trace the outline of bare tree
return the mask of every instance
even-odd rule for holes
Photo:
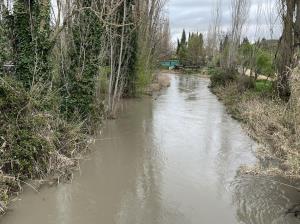
[[[265,4],[264,10],[264,14],[265,20],[267,24],[269,30],[270,38],[271,39],[275,38],[274,37],[275,27],[277,23],[278,19],[278,16],[276,12],[277,11],[276,6],[276,4],[274,4],[274,0],[267,0]],[[260,4],[262,4],[261,2]]]
[[[207,52],[209,57],[215,57],[217,52],[218,52],[220,43],[221,29],[222,11],[221,10],[221,0],[216,0],[216,3],[214,8],[212,11],[212,17],[211,24],[210,24],[207,36]]]
[[[120,40],[120,45],[119,52],[116,59],[113,59],[115,49],[111,39],[111,51],[112,55],[111,62],[111,67],[112,69],[111,74],[109,94],[109,107],[111,111],[111,116],[115,116],[117,102],[118,102],[122,92],[124,84],[124,83],[121,82],[124,81],[121,74],[121,70],[124,58],[124,54],[125,36],[125,26],[127,14],[127,2],[128,1],[124,0],[123,7],[123,13],[122,24]],[[111,38],[116,38],[115,35],[119,35],[115,31],[113,35],[113,33],[110,34],[112,34]],[[117,67],[118,68],[114,69],[114,63],[117,62]],[[114,76],[113,72],[116,72],[114,80],[112,77]]]
[[[137,0],[137,12],[139,24],[138,27],[139,38],[138,43],[138,60],[137,65],[138,71],[138,75],[143,75],[143,71],[140,69],[149,68],[149,74],[144,74],[146,76],[151,76],[151,70],[153,66],[159,55],[158,48],[161,39],[160,34],[161,26],[164,19],[163,11],[166,1],[164,0]]]
[[[162,22],[159,33],[160,37],[159,55],[159,59],[162,60],[170,58],[172,54],[171,38],[170,29],[170,25],[169,20],[170,19],[166,18],[161,21],[161,24]]]
[[[250,0],[232,0],[231,6],[232,8],[232,22],[230,36],[230,44],[228,57],[227,66],[229,68],[234,68],[236,64],[236,60],[238,52],[238,48],[240,43],[243,31],[243,29],[248,17],[249,11],[251,5],[249,1]]]

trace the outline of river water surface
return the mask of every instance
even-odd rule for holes
[[[172,85],[155,100],[148,98],[129,100],[125,101],[119,119],[106,122],[101,134],[93,147],[93,153],[81,164],[81,172],[76,175],[72,183],[50,188],[43,188],[38,194],[28,188],[18,201],[12,204],[12,210],[0,222],[4,224],[233,224],[237,223],[254,224],[292,224],[300,222],[293,214],[285,213],[300,201],[299,191],[281,184],[275,179],[237,175],[239,167],[244,164],[255,164],[253,152],[257,146],[245,133],[238,122],[232,119],[226,112],[224,107],[208,89],[208,80],[192,77],[171,75]]]

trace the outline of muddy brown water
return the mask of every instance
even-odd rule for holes
[[[155,101],[150,98],[137,99],[125,101],[123,105],[123,112],[117,120],[107,121],[101,134],[93,147],[94,151],[81,165],[81,172],[76,174],[72,183],[59,185],[58,187],[44,188],[38,193],[27,188],[19,200],[12,204],[11,211],[0,220],[0,224],[135,224],[233,224],[237,223],[254,224],[294,224],[300,222],[294,215],[285,213],[300,201],[300,193],[286,185],[279,184],[278,181],[288,183],[283,180],[247,176],[238,174],[239,167],[244,164],[255,164],[253,152],[257,146],[245,133],[238,122],[232,119],[226,112],[224,107],[208,89],[208,80],[194,77],[171,75],[171,87],[163,92]]]

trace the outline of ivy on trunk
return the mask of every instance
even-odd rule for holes
[[[49,40],[50,30],[50,0],[16,0],[14,3],[14,34],[15,38],[14,49],[15,54],[14,58],[16,69],[16,77],[23,83],[26,88],[30,88],[34,83],[34,82],[41,81],[45,82],[51,80],[50,71],[50,57],[51,45]]]

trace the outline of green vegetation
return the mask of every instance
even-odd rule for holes
[[[235,0],[233,6],[234,13],[232,19],[232,26],[230,32],[219,40],[219,48],[216,43],[218,43],[216,33],[212,32],[211,38],[214,46],[210,46],[215,52],[208,63],[210,66],[209,72],[211,73],[211,89],[225,104],[234,117],[244,122],[250,134],[262,144],[262,146],[258,153],[258,157],[270,161],[266,166],[259,165],[246,171],[255,174],[264,173],[262,174],[282,175],[294,178],[300,178],[300,144],[299,139],[300,133],[298,128],[300,123],[299,98],[299,60],[300,20],[299,1],[289,1],[283,0],[280,4],[276,5],[282,9],[278,16],[282,18],[283,30],[280,40],[270,40],[262,39],[252,43],[246,38],[242,39],[243,27],[251,4],[243,0]],[[218,30],[217,23],[213,26],[213,30]],[[217,14],[215,20],[219,20]]]
[[[265,76],[268,77],[274,77],[275,71],[273,60],[273,56],[263,50],[259,50],[258,52],[255,60],[257,61],[255,62],[256,68],[256,74],[260,74]],[[256,78],[257,80],[257,77]]]
[[[150,1],[141,8],[133,8],[136,1],[130,0],[119,2],[106,2],[91,0],[57,1],[57,7],[49,0],[29,1],[17,0],[0,1],[0,87],[0,213],[5,212],[7,204],[11,195],[20,191],[23,182],[34,179],[43,180],[53,176],[60,178],[68,178],[72,169],[78,167],[78,159],[87,151],[90,136],[97,132],[104,118],[109,116],[114,117],[117,111],[120,98],[126,96],[135,96],[139,91],[143,91],[153,78],[152,71],[156,68],[155,57],[160,53],[152,47],[160,44],[162,33],[153,31],[161,30],[164,24],[156,22],[162,18],[163,5],[161,0]],[[13,10],[7,9],[7,4],[13,5]],[[53,12],[50,8],[59,8],[58,12]],[[105,17],[102,13],[105,8]]]
[[[50,72],[50,52],[53,46],[49,37],[50,33],[50,1],[44,0],[40,3],[37,1],[31,1],[30,3],[20,0],[14,1],[14,22],[13,31],[16,41],[13,45],[14,51],[14,60],[16,63],[16,76],[24,85],[28,90],[35,82],[42,81],[48,81],[51,79]],[[36,21],[33,23],[30,21]]]
[[[295,69],[289,84],[292,90],[291,96],[288,101],[279,97],[276,83],[275,49],[270,48],[267,40],[259,41],[251,44],[247,39],[243,40],[238,49],[238,60],[236,66],[228,66],[228,55],[230,44],[223,44],[231,41],[227,35],[222,42],[219,53],[214,60],[209,63],[213,65],[209,70],[212,91],[224,102],[233,117],[243,122],[249,131],[250,135],[260,142],[262,146],[258,151],[257,155],[261,160],[269,159],[268,167],[258,164],[257,167],[246,169],[246,173],[261,174],[283,175],[293,178],[299,178],[300,172],[299,138],[300,134],[297,127],[300,120],[298,103],[299,99],[299,82],[296,78],[299,74],[299,70]]]
[[[299,116],[299,98],[288,104],[269,92],[272,88],[272,83],[267,81],[256,81],[256,89],[247,89],[241,90],[240,84],[236,81],[232,81],[225,86],[218,85],[211,90],[222,100],[233,117],[243,122],[249,133],[252,137],[258,141],[261,145],[257,152],[257,157],[263,161],[267,159],[269,162],[267,168],[265,163],[259,164],[255,167],[248,168],[243,171],[254,174],[275,175],[283,175],[292,178],[299,178],[300,163],[299,154],[299,131],[298,126],[300,121]],[[295,71],[295,75],[300,74]],[[296,85],[299,85],[298,80]]]
[[[140,94],[144,92],[145,88],[152,82],[152,76],[150,72],[151,72],[151,70],[147,71],[147,70],[142,71],[140,70],[136,70],[139,71],[137,79],[135,83],[136,85],[136,94],[140,95]]]
[[[229,83],[237,79],[237,71],[231,70],[224,70],[220,68],[213,68],[215,69],[210,69],[208,73],[210,76],[211,83],[211,87],[220,86],[225,86]]]
[[[183,66],[192,66],[199,67],[204,65],[205,63],[205,55],[204,44],[203,35],[200,33],[190,33],[188,39],[187,39],[185,30],[183,30],[182,36],[180,42],[178,39],[177,52],[177,56]]]
[[[255,88],[257,92],[263,93],[267,93],[267,92],[271,93],[273,91],[274,83],[272,81],[266,80],[257,80],[256,83]]]
[[[77,122],[68,122],[60,115],[59,108],[59,96],[52,91],[44,92],[45,85],[37,84],[29,91],[23,87],[22,83],[10,77],[1,77],[0,82],[0,146],[1,149],[0,156],[1,171],[0,175],[1,185],[0,189],[2,205],[3,206],[8,202],[9,195],[20,190],[20,182],[24,181],[29,178],[42,179],[59,171],[59,175],[63,177],[67,175],[70,168],[75,168],[77,164],[77,160],[75,158],[86,150],[88,139],[81,124]],[[6,207],[1,207],[3,211]]]
[[[96,90],[96,82],[99,71],[100,64],[99,57],[102,48],[101,41],[103,26],[100,22],[92,24],[94,26],[87,26],[87,24],[91,24],[95,21],[97,21],[97,16],[92,12],[88,10],[84,10],[82,14],[76,16],[72,26],[73,46],[69,49],[68,56],[70,59],[70,67],[63,73],[65,74],[64,78],[61,82],[61,86],[63,98],[62,111],[68,119],[74,119],[74,115],[82,118],[79,119],[88,121],[88,125],[98,123],[101,116],[97,116],[99,104],[101,102],[96,102],[95,96]],[[84,1],[82,7],[91,7],[92,1]],[[81,49],[84,43],[84,53]],[[81,37],[84,32],[85,36]],[[64,84],[68,82],[68,86]]]

